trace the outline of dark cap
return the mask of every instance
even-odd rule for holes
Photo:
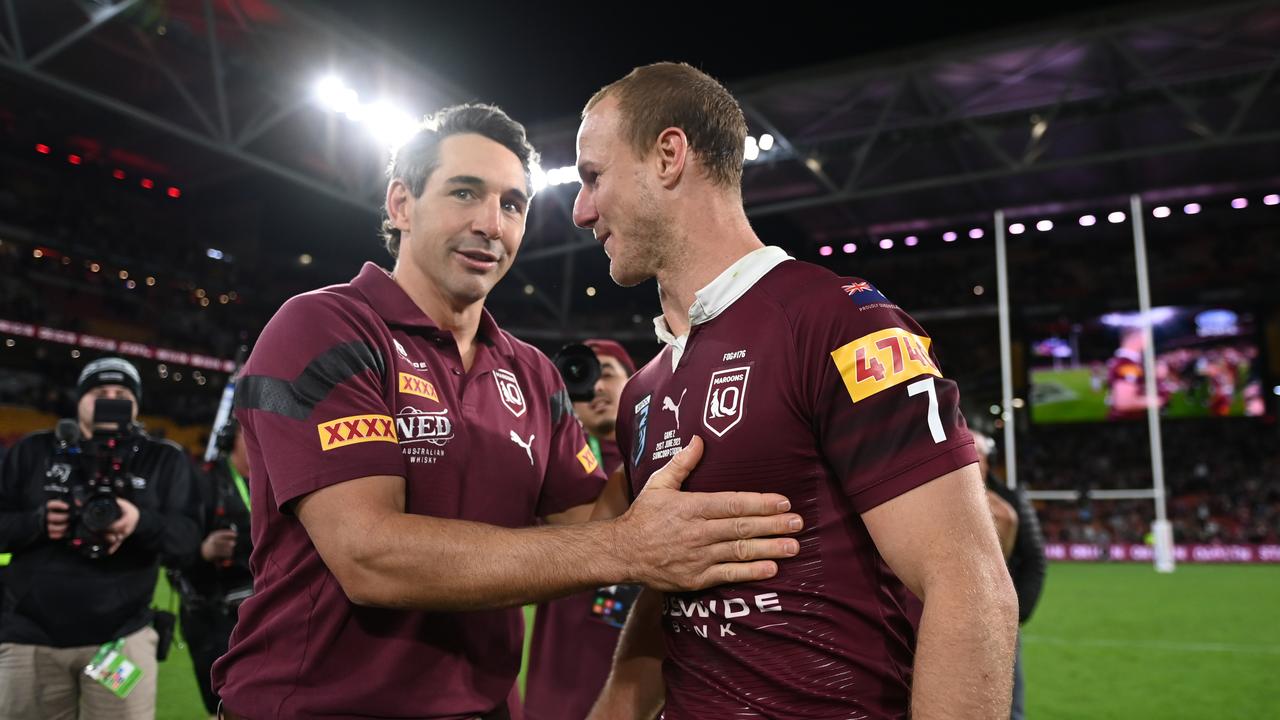
[[[589,339],[582,342],[587,346],[598,356],[607,356],[612,357],[619,361],[626,369],[629,377],[635,373],[636,367],[634,362],[624,347],[616,341],[605,339]]]
[[[141,401],[141,377],[135,366],[126,360],[116,357],[108,357],[95,360],[86,365],[80,374],[77,386],[77,397],[81,397],[94,388],[106,385],[120,385],[130,389],[136,400]]]

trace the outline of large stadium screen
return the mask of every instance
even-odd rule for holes
[[[1075,322],[1042,323],[1033,327],[1030,364],[1032,421],[1042,423],[1145,419],[1149,402],[1146,395],[1144,364],[1145,341],[1139,312],[1116,312]],[[1222,307],[1161,307],[1150,310],[1155,343],[1156,403],[1163,418],[1188,418],[1260,416],[1265,412],[1261,358],[1254,316],[1247,312]]]

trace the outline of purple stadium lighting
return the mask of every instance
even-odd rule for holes
[[[882,250],[886,250],[891,249],[894,245],[894,241],[889,238],[884,238],[879,241],[879,246]]]
[[[1009,230],[1010,234],[1017,235],[1023,234],[1026,230],[1026,226],[1022,223],[1014,223],[1009,226]]]
[[[828,245],[824,245],[819,248],[819,255],[824,257],[832,255],[833,251],[832,247]]]
[[[969,231],[968,235],[972,239],[981,239],[985,234],[983,228],[974,228]]]
[[[1054,225],[1052,221],[1047,219],[1037,221],[1036,225],[1036,229],[1042,232],[1046,232],[1053,229]]]
[[[1232,200],[1231,205],[1233,209],[1244,209],[1248,207],[1248,199],[1241,197]]]
[[[852,242],[848,242],[843,245],[842,249],[845,254],[854,254],[857,250],[857,245]]]
[[[1094,226],[1096,224],[1097,220],[1095,216],[1091,214],[1087,214],[1079,217],[1079,223],[1081,226],[1088,227]]]
[[[911,236],[907,236],[904,240],[904,244],[909,247],[915,247],[919,242],[918,238],[913,235]]]
[[[1192,202],[1185,205],[1183,209],[1185,214],[1192,215],[1197,214],[1201,211],[1201,207],[1199,203]]]
[[[1280,205],[1280,194],[1268,194],[1263,199],[1263,203],[1268,206]]]
[[[958,237],[957,233],[953,231],[948,231],[943,234],[943,238],[944,242],[954,242]]]
[[[1162,219],[1170,216],[1171,210],[1166,206],[1159,206],[1153,209],[1152,213],[1154,217]]]
[[[1121,211],[1113,211],[1108,216],[1108,221],[1113,224],[1117,224],[1123,222],[1126,218],[1125,213]]]

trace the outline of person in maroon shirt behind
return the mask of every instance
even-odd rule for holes
[[[583,720],[605,684],[621,627],[637,590],[634,586],[612,585],[549,601],[538,606],[533,629],[524,706],[525,720]],[[574,411],[588,433],[588,440],[603,469],[612,476],[593,517],[600,518],[625,511],[626,503],[623,470],[615,435],[620,395],[627,380],[635,371],[634,361],[620,344],[612,340],[590,339],[583,343],[593,350],[602,368],[590,400],[573,402]]]
[[[574,207],[575,224],[593,230],[610,259],[610,275],[625,287],[656,276],[663,313],[654,322],[664,349],[629,381],[622,398],[617,433],[633,493],[641,493],[664,461],[685,447],[705,444],[703,459],[685,482],[689,489],[775,491],[788,495],[804,520],[799,556],[782,562],[775,577],[687,592],[643,592],[624,629],[612,674],[590,717],[611,720],[652,717],[661,706],[665,720],[713,718],[1008,718],[1018,610],[953,382],[944,377],[929,336],[871,283],[791,259],[780,248],[764,246],[747,221],[740,192],[746,122],[738,103],[718,82],[686,64],[662,63],[640,68],[597,93],[586,105],[578,135],[578,171],[583,182]],[[918,635],[908,616],[909,590],[924,601]]]
[[[236,410],[249,452],[254,595],[242,605],[228,652],[213,667],[213,681],[227,717],[503,718],[519,667],[522,625],[517,605],[623,581],[684,590],[773,575],[776,558],[796,553],[796,540],[778,537],[794,518],[784,497],[774,494],[710,495],[676,492],[680,482],[699,457],[696,450],[677,459],[617,521],[586,523],[604,479],[570,407],[563,383],[549,358],[499,328],[482,303],[510,267],[522,240],[530,197],[529,170],[536,157],[521,126],[492,106],[470,105],[445,110],[399,150],[389,172],[384,232],[396,266],[391,274],[369,262],[351,282],[299,295],[286,302],[264,329],[236,385]],[[552,527],[531,527],[539,517]]]
[[[1144,355],[1146,343],[1144,330],[1139,327],[1126,327],[1121,332],[1121,344],[1107,364],[1107,374],[1108,392],[1106,400],[1108,408],[1108,420],[1129,420],[1145,418],[1150,403],[1145,393]],[[1157,407],[1163,407],[1166,397],[1156,397]]]

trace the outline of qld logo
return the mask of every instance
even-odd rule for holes
[[[527,409],[524,396],[517,379],[513,373],[505,369],[496,369],[494,375],[500,398],[509,411],[518,418],[524,415]]]
[[[745,412],[745,395],[749,376],[750,366],[744,366],[715,371],[711,376],[704,408],[703,425],[718,437],[722,437],[740,422]]]

